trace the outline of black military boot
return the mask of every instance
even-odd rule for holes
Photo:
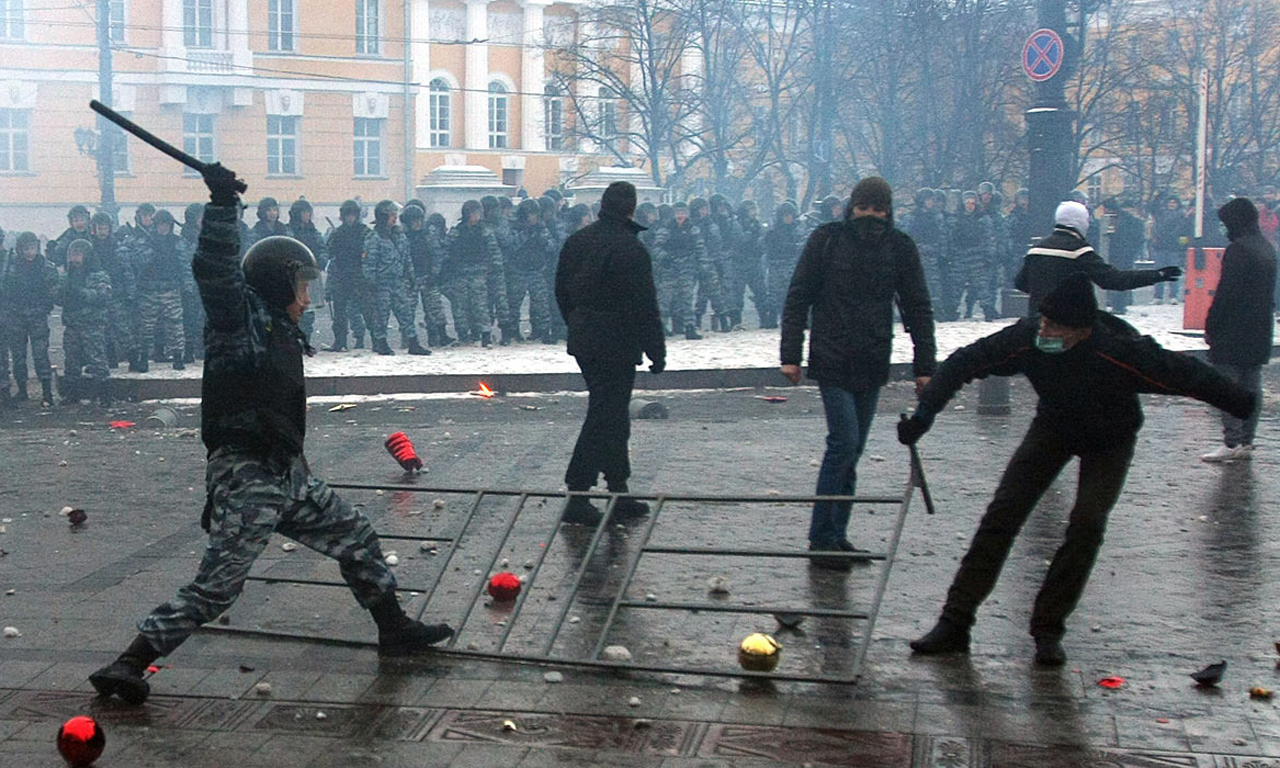
[[[945,618],[940,618],[934,628],[927,634],[910,642],[910,646],[915,653],[923,655],[931,655],[949,653],[968,653],[970,641],[970,632],[968,627],[963,627]]]
[[[434,346],[451,346],[458,340],[449,336],[447,332],[447,324],[441,323],[436,326],[435,333],[438,340]]]
[[[509,346],[512,342],[517,340],[518,336],[518,332],[516,328],[508,324],[500,326],[500,331],[501,335],[500,342],[500,346]]]
[[[648,515],[650,511],[648,504],[642,501],[626,496],[620,496],[615,502],[612,510],[612,514],[615,520],[634,520]],[[610,492],[622,494],[630,493],[626,482],[617,484],[610,484],[608,488]]]
[[[146,351],[138,351],[136,367],[131,367],[131,371],[142,373],[149,372],[149,366],[148,355]]]
[[[563,523],[584,525],[590,527],[595,527],[602,521],[603,515],[587,497],[579,496],[572,496],[567,503],[562,519]]]
[[[383,339],[374,339],[373,342],[372,349],[376,354],[386,356],[394,355],[394,352],[389,345],[385,338]]]
[[[1054,667],[1063,666],[1066,661],[1066,654],[1061,642],[1061,638],[1056,636],[1039,636],[1034,638],[1036,647],[1034,659],[1036,665]]]
[[[410,355],[423,356],[433,354],[430,350],[422,346],[416,336],[408,340],[407,350]]]
[[[80,396],[81,382],[79,376],[64,376],[60,385],[61,402],[65,405],[77,403]],[[42,383],[42,406],[46,408],[52,407],[54,403],[52,388],[52,381]]]
[[[487,330],[480,333],[481,348],[487,348],[491,347],[492,341],[492,332]]]
[[[184,356],[175,352],[172,359],[172,363],[173,369],[178,371],[185,370],[185,363]]]
[[[16,386],[16,390],[13,399],[14,402],[25,402],[29,400],[28,383],[26,379],[22,379],[18,380],[15,380]]]
[[[352,349],[364,349],[365,345],[364,336],[362,335],[355,335],[355,342]]]
[[[430,650],[431,646],[453,637],[454,631],[445,623],[426,625],[407,616],[393,593],[387,595],[369,609],[378,627],[379,640],[378,653],[382,656],[405,656]]]
[[[684,331],[685,337],[688,340],[702,340],[703,336],[697,332],[696,327],[692,324],[686,324]]]
[[[145,671],[160,655],[143,635],[138,635],[116,661],[92,674],[89,680],[99,695],[106,697],[116,695],[130,705],[140,705],[145,702],[149,694],[149,685],[144,678]]]

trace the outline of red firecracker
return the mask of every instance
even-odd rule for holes
[[[68,720],[60,727],[57,737],[57,747],[60,754],[69,765],[75,768],[84,768],[93,764],[102,755],[105,745],[105,735],[95,720],[86,716],[77,716]]]
[[[388,437],[384,444],[387,450],[406,472],[420,471],[423,467],[423,463],[416,453],[414,445],[404,432],[396,432]]]
[[[512,573],[504,571],[496,574],[490,579],[487,590],[489,594],[497,601],[510,601],[516,599],[521,589],[522,585],[518,577]]]

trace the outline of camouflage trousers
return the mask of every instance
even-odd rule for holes
[[[414,304],[421,302],[424,318],[429,328],[435,328],[446,323],[442,296],[438,286],[438,281],[428,276],[417,276],[414,282]]]
[[[204,347],[203,342],[203,332],[206,318],[200,298],[195,294],[183,293],[183,323],[185,351],[191,353],[197,358],[203,358]]]
[[[768,263],[767,290],[770,305],[780,318],[785,304],[786,296],[796,267],[797,261],[770,260]]]
[[[697,291],[694,311],[696,318],[701,318],[709,304],[714,314],[718,315],[728,310],[724,301],[724,284],[723,277],[726,271],[723,261],[719,259],[709,260],[705,263],[700,265],[697,274]]]
[[[985,255],[980,252],[962,252],[958,253],[952,263],[951,274],[951,293],[947,300],[952,303],[946,310],[952,310],[963,294],[964,298],[965,316],[971,315],[975,304],[985,309],[989,308],[994,309],[995,301],[994,286],[991,279],[992,270]]]
[[[107,351],[107,329],[100,325],[86,325],[84,326],[69,326],[64,329],[63,339],[64,359],[64,375],[71,379],[79,378],[82,374],[91,379],[106,380],[108,376]]]
[[[394,285],[369,285],[367,294],[365,312],[365,318],[372,340],[377,341],[386,339],[390,317],[394,315],[399,326],[402,343],[406,343],[411,339],[416,339],[415,315],[416,301],[411,301],[402,282]]]
[[[508,283],[507,292],[512,325],[518,328],[521,320],[521,308],[527,293],[529,300],[529,308],[528,312],[531,335],[539,338],[550,329],[551,319],[551,290],[544,271],[536,269],[516,269],[508,266],[506,273]]]
[[[175,290],[167,291],[144,291],[139,293],[139,321],[140,331],[139,346],[144,354],[149,354],[155,344],[157,329],[163,334],[165,356],[169,359],[181,359],[185,350],[183,320],[183,305],[180,291]]]
[[[347,342],[348,328],[358,344],[363,342],[366,328],[363,314],[362,277],[334,272],[330,273],[326,288],[332,314],[332,328],[336,346],[346,346]]]
[[[239,596],[253,564],[276,532],[338,561],[341,573],[361,607],[368,608],[395,590],[396,580],[383,559],[380,542],[368,518],[339,498],[324,482],[312,476],[303,457],[274,461],[239,452],[232,448],[219,448],[209,456],[206,474],[209,541],[194,580],[138,623],[138,629],[163,656],[175,650],[195,629],[226,611]]]
[[[108,322],[107,347],[108,365],[113,366],[119,361],[131,358],[136,351],[137,346],[134,334],[133,319],[134,310],[132,301],[123,299],[115,301],[114,297],[108,307]]]
[[[765,270],[759,263],[753,262],[749,264],[739,263],[734,264],[729,276],[731,280],[727,289],[727,303],[730,310],[740,317],[745,308],[745,294],[748,288],[751,290],[753,305],[762,325],[771,312],[770,300],[765,282]]]
[[[459,339],[477,338],[479,334],[490,330],[493,319],[490,312],[490,296],[485,272],[476,271],[457,274],[447,289],[452,309],[455,327]]]
[[[664,267],[658,269],[655,277],[660,313],[664,320],[670,319],[672,333],[682,333],[685,326],[691,323],[690,312],[692,305],[694,286],[691,278],[686,271],[673,266]]]
[[[12,356],[12,365],[14,381],[20,386],[24,385],[28,378],[27,361],[27,348],[30,344],[34,372],[36,377],[40,382],[52,381],[52,370],[49,354],[50,331],[47,314],[25,316],[19,315],[14,317],[8,335],[7,344]]]

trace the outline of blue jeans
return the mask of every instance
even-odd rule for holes
[[[865,445],[870,426],[876,410],[880,389],[876,388],[855,392],[837,386],[820,384],[820,390],[828,426],[827,446],[818,476],[816,495],[854,495],[856,484],[856,467]],[[845,538],[853,502],[819,502],[813,506],[809,535],[810,545],[821,548],[834,548],[839,541]]]

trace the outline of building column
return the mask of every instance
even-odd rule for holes
[[[488,43],[469,43],[465,47],[464,106],[465,148],[470,149],[488,149]],[[488,36],[487,13],[488,0],[466,0],[466,40],[486,40]]]
[[[410,32],[408,36],[411,40],[412,79],[417,84],[414,115],[415,131],[415,146],[420,149],[429,147],[430,143],[429,130],[430,126],[429,95],[429,85],[431,68],[430,57],[430,45],[429,0],[412,0]]]
[[[521,75],[519,88],[522,93],[521,100],[522,128],[521,133],[523,150],[541,152],[546,150],[546,141],[542,92],[545,88],[544,21],[544,7],[550,4],[550,0],[524,0]]]

